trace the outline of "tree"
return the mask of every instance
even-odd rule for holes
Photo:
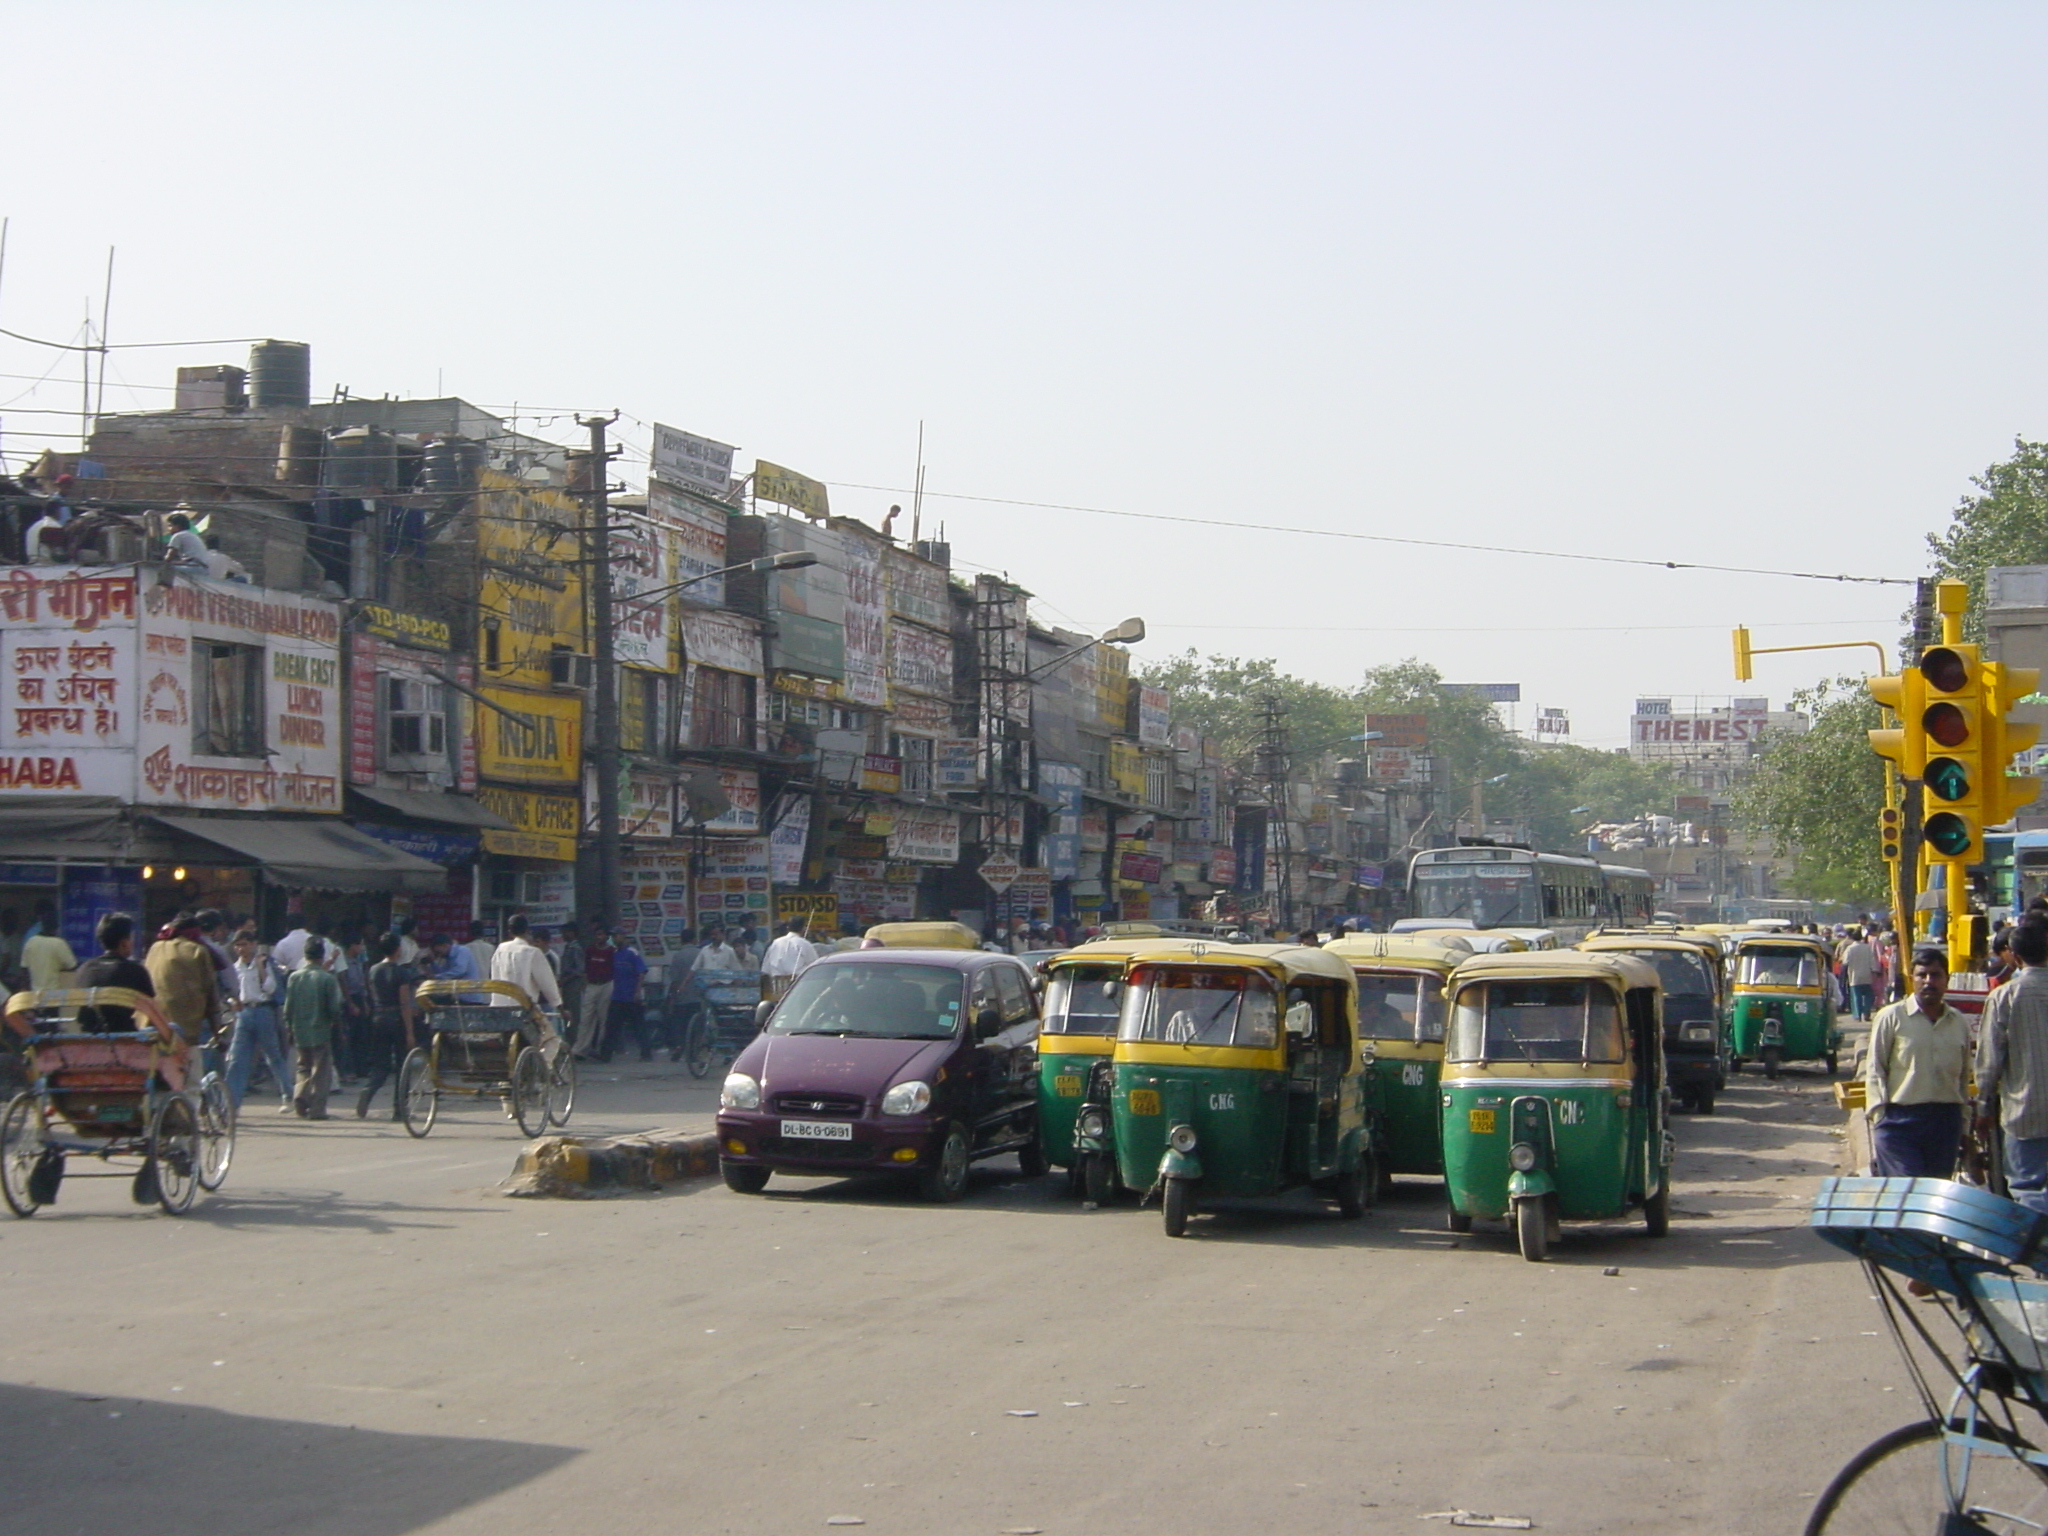
[[[1981,639],[1986,571],[1994,565],[2048,564],[2048,444],[2016,438],[2012,458],[1993,464],[1971,481],[1977,493],[1960,498],[1946,531],[1927,536],[1937,577],[1965,580],[1971,588],[1970,629]]]
[[[1766,734],[1749,779],[1735,792],[1734,807],[1739,824],[1770,839],[1778,855],[1793,859],[1792,894],[1815,900],[1880,906],[1888,897],[1885,866],[1879,856],[1875,830],[1883,799],[1882,761],[1871,751],[1866,732],[1880,725],[1879,709],[1859,678],[1840,677],[1794,694],[1791,707],[1806,712],[1813,724],[1805,734]]]
[[[1214,655],[1202,659],[1193,648],[1162,662],[1145,665],[1136,671],[1141,683],[1171,691],[1174,722],[1188,725],[1220,741],[1225,760],[1247,764],[1259,737],[1261,705],[1269,698],[1278,700],[1287,710],[1287,721],[1296,761],[1305,761],[1332,751],[1357,750],[1351,739],[1364,732],[1363,712],[1355,694],[1280,672],[1271,658],[1250,660]]]

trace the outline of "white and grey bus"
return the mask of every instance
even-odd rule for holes
[[[1613,921],[1601,866],[1590,857],[1538,852],[1513,846],[1481,845],[1424,850],[1415,854],[1409,869],[1409,908],[1413,918],[1463,919],[1482,929],[1509,927],[1553,930],[1562,946],[1574,945],[1604,923]]]

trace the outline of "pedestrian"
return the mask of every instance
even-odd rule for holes
[[[1989,995],[1982,1014],[1975,1059],[1977,1091],[1976,1126],[1980,1140],[1988,1144],[1994,1130],[2001,1129],[2009,1197],[2033,1210],[2048,1212],[2048,919],[2031,915],[2012,931],[2010,948],[2019,968],[2012,979]]]
[[[344,993],[344,1021],[337,1054],[343,1085],[352,1085],[360,1082],[367,1072],[370,1008],[368,981],[369,963],[364,939],[359,935],[346,943],[342,968],[337,972]]]
[[[671,1062],[680,1060],[687,1045],[689,1024],[700,998],[694,978],[694,963],[702,947],[696,940],[694,931],[686,926],[676,937],[674,946],[667,955],[665,996],[662,1008],[662,1031]]]
[[[574,1048],[577,1056],[589,1059],[599,1056],[608,1033],[608,1017],[614,982],[613,969],[616,952],[609,930],[599,923],[589,925],[589,939],[582,949],[584,984]]]
[[[522,915],[514,915],[507,923],[505,941],[498,945],[493,957],[492,980],[514,983],[536,1005],[560,1012],[564,1008],[563,992],[545,950],[528,940],[528,920]],[[496,1006],[517,1006],[513,999],[493,995],[490,1002]]]
[[[409,916],[395,919],[390,930],[398,936],[400,944],[396,959],[399,965],[418,969],[421,963],[421,947],[416,938],[416,920]]]
[[[399,1077],[403,1062],[415,1045],[413,984],[407,969],[396,962],[400,940],[394,932],[380,935],[374,948],[375,960],[366,973],[369,1008],[367,1047],[367,1081],[356,1103],[357,1118],[367,1118],[375,1095],[385,1082]],[[392,1120],[403,1119],[403,1101],[394,1082]]]
[[[22,963],[28,974],[28,986],[35,991],[52,990],[60,986],[62,976],[76,970],[78,963],[74,952],[58,931],[54,914],[45,903],[45,916],[38,929],[22,946]]]
[[[613,962],[613,978],[609,1028],[600,1048],[599,1059],[608,1062],[623,1038],[629,1037],[638,1050],[639,1060],[645,1062],[652,1060],[651,1042],[641,993],[649,968],[631,938],[624,938],[618,943]]]
[[[1940,950],[1922,949],[1912,957],[1912,996],[1878,1011],[1870,1033],[1866,1074],[1866,1100],[1872,1132],[1873,1172],[1879,1176],[1953,1178],[1960,1147],[1966,1101],[1965,1076],[1969,1047],[1967,1027],[1961,1015],[1944,1004],[1949,968]]]
[[[313,934],[303,921],[272,945],[271,956],[287,974],[295,970],[303,963],[306,943]]]
[[[326,941],[316,935],[307,940],[305,964],[291,974],[284,1001],[284,1016],[296,1050],[296,1078],[292,1093],[292,1106],[302,1118],[319,1121],[329,1118],[327,1104],[332,1066],[332,1040],[343,1014],[343,993],[339,981],[326,967]]]
[[[808,940],[808,918],[800,914],[785,924],[780,934],[768,946],[761,960],[762,995],[765,1000],[779,1001],[800,974],[818,959],[818,949]]]
[[[21,968],[20,955],[26,936],[22,930],[18,912],[12,908],[0,909],[0,986],[10,993],[27,986],[26,972]]]
[[[238,1114],[246,1096],[255,1060],[261,1059],[269,1069],[280,1093],[279,1113],[292,1112],[292,1069],[283,1051],[278,1024],[279,985],[275,966],[247,936],[235,939],[230,995],[236,1002],[227,1052],[226,1084],[231,1103]]]
[[[74,983],[80,989],[116,987],[155,997],[154,984],[146,968],[131,957],[135,919],[126,913],[110,912],[102,916],[95,930],[102,952],[79,968]],[[113,1005],[80,1007],[78,1014],[79,1029],[88,1033],[123,1033],[135,1030],[133,1010]]]
[[[579,931],[574,924],[563,925],[560,934],[562,944],[550,955],[559,984],[564,1031],[572,1043],[572,1049],[580,1042],[583,1014],[583,998],[585,989],[584,948],[579,939]],[[545,942],[544,933],[539,942]]]
[[[1873,1003],[1873,985],[1877,970],[1876,951],[1864,938],[1861,929],[1851,929],[1849,937],[1838,952],[1841,978],[1847,992],[1850,1011],[1858,1021],[1869,1021]]]
[[[484,979],[485,973],[477,969],[475,957],[467,945],[456,945],[449,935],[435,935],[430,940],[424,963],[429,979],[451,981],[478,981]],[[487,994],[480,992],[464,992],[458,1000],[464,1004],[482,1005],[488,1001]]]
[[[156,998],[167,1019],[188,1043],[198,1044],[219,1026],[224,1012],[212,955],[198,942],[198,926],[192,913],[178,913],[161,929],[142,962],[154,984]]]
[[[721,925],[713,924],[704,928],[705,942],[691,963],[692,974],[738,971],[744,969],[734,948],[726,942],[726,931]]]
[[[481,921],[473,920],[468,924],[467,940],[463,947],[468,949],[477,963],[476,975],[481,978],[489,978],[492,974],[492,960],[497,945],[487,936],[485,926]]]

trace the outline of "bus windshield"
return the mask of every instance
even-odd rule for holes
[[[1211,971],[1189,967],[1163,967],[1144,971],[1126,993],[1118,1027],[1119,1040],[1269,1049],[1278,1041],[1278,1006],[1272,983],[1260,973],[1237,970]]]
[[[1540,891],[1529,864],[1503,863],[1416,864],[1413,869],[1413,900],[1415,917],[1468,917],[1477,927],[1544,926]]]
[[[1115,1032],[1122,989],[1121,966],[1073,966],[1055,968],[1047,983],[1041,1031],[1046,1034],[1078,1034],[1108,1036]]]
[[[1418,1042],[1440,1040],[1443,1036],[1443,1011],[1440,981],[1427,975],[1359,973],[1357,977],[1359,1031],[1362,1038]]]
[[[1781,948],[1748,947],[1739,952],[1737,985],[1791,987],[1812,989],[1821,986],[1818,956],[1813,951],[1802,946]]]
[[[1620,1016],[1610,991],[1585,980],[1499,980],[1465,987],[1459,995],[1445,1052],[1451,1061],[1617,1062],[1623,1059]]]

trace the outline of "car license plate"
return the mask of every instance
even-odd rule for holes
[[[1154,1116],[1161,1114],[1160,1096],[1156,1090],[1144,1089],[1132,1089],[1129,1095],[1129,1110],[1133,1115]]]
[[[784,1119],[780,1123],[780,1134],[787,1138],[851,1141],[853,1137],[852,1123],[793,1120]]]
[[[1053,1080],[1056,1095],[1061,1097],[1076,1098],[1080,1097],[1082,1092],[1082,1080],[1078,1074],[1056,1074]]]

